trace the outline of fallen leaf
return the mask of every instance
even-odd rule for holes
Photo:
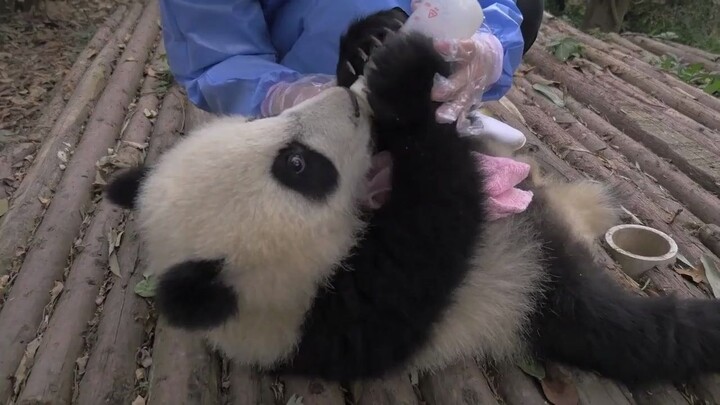
[[[130,141],[126,141],[124,140],[123,142],[137,149],[142,150],[146,149],[148,147],[148,143],[142,144]],[[151,113],[153,112],[152,110]]]
[[[716,298],[720,298],[720,272],[716,264],[712,258],[707,255],[703,255],[701,259],[705,272],[705,276],[712,289],[713,294]]]
[[[66,163],[68,162],[67,154],[63,151],[58,151],[57,153],[57,157],[59,158],[61,162]]]
[[[533,359],[525,359],[527,360],[516,363],[525,373],[538,379],[539,380],[543,380],[546,376],[545,366],[539,363]]]
[[[137,368],[135,371],[135,375],[136,381],[141,381],[145,379],[145,369],[143,368]]]
[[[537,91],[545,96],[549,99],[555,104],[560,107],[564,107],[565,104],[561,97],[550,87],[542,84],[537,83],[532,85],[533,89]]]
[[[141,364],[144,368],[149,368],[152,364],[152,357],[148,355],[142,359]]]
[[[679,260],[688,267],[694,267],[690,261],[683,255],[679,253],[678,253],[676,257]]]
[[[63,290],[64,289],[64,285],[62,282],[56,281],[54,286],[50,292],[51,300],[51,302],[54,302],[58,297]]]
[[[563,372],[558,368],[554,366],[548,366],[546,377],[541,382],[541,386],[545,395],[549,402],[555,405],[575,405],[579,404],[579,395],[575,386]]]
[[[109,258],[109,263],[110,271],[115,275],[118,277],[121,277],[120,271],[120,267],[118,259],[116,254],[112,253]]]
[[[288,401],[286,405],[303,405],[303,397],[296,394],[293,394]]]
[[[145,400],[142,396],[138,395],[132,403],[132,405],[145,405]]]
[[[675,272],[681,275],[689,277],[694,283],[698,284],[704,281],[703,272],[695,267],[686,268],[682,267],[674,267]]]
[[[41,203],[42,204],[46,206],[50,203],[51,199],[50,198],[46,198],[39,196],[38,195],[38,199]]]
[[[9,208],[9,204],[8,199],[4,198],[2,199],[0,199],[0,217],[2,217],[7,212]]]
[[[155,295],[155,291],[156,283],[154,277],[147,277],[137,283],[133,291],[138,295],[145,298],[153,297]]]
[[[21,388],[27,377],[27,373],[33,362],[33,360],[41,342],[41,337],[39,336],[32,340],[27,346],[20,363],[18,367],[14,376],[14,392],[17,396]]]
[[[88,353],[76,360],[76,363],[78,367],[78,374],[82,374],[86,371],[85,370],[89,357]]]

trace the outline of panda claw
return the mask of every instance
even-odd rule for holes
[[[405,24],[402,21],[396,18],[393,18],[394,21],[398,24],[398,28],[400,28]]]
[[[387,27],[383,27],[383,29],[386,33],[386,35],[389,35],[394,34],[394,31]]]
[[[382,41],[376,37],[374,36],[370,36],[371,41],[377,46],[382,46]]]
[[[352,65],[349,61],[345,61],[347,69],[348,68],[352,75],[357,76],[357,75],[356,71]]]
[[[358,48],[358,52],[359,52],[361,59],[362,57],[363,62],[367,62],[369,58],[368,54],[360,48]]]

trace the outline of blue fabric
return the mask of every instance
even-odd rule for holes
[[[353,19],[384,9],[400,7],[410,14],[410,0],[160,0],[164,42],[171,71],[175,77],[186,89],[191,102],[204,110],[224,114],[258,115],[262,101],[271,86],[280,81],[293,81],[305,74],[334,74],[338,56],[339,38]],[[514,0],[479,0],[485,14],[485,23],[500,40],[505,51],[502,77],[484,95],[483,100],[497,100],[510,89],[513,74],[519,65],[522,56],[523,42],[520,27],[522,16]]]

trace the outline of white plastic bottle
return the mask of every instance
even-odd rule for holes
[[[484,14],[478,0],[420,0],[420,3],[408,19],[400,31],[417,31],[436,39],[441,40],[463,39],[470,38],[480,27],[484,20]]]

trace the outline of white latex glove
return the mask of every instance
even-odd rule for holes
[[[265,117],[278,115],[283,111],[319,94],[326,89],[335,86],[335,76],[318,74],[304,76],[293,82],[280,82],[270,87],[266,96],[261,105],[261,115]]]
[[[438,122],[445,123],[458,121],[458,129],[462,132],[467,130],[470,124],[466,116],[474,108],[480,104],[482,96],[486,89],[500,78],[502,72],[503,50],[501,43],[493,34],[482,29],[469,39],[459,40],[434,40],[436,50],[448,61],[454,64],[453,73],[447,78],[436,74],[432,95],[433,100],[444,103],[437,109],[436,116]]]

